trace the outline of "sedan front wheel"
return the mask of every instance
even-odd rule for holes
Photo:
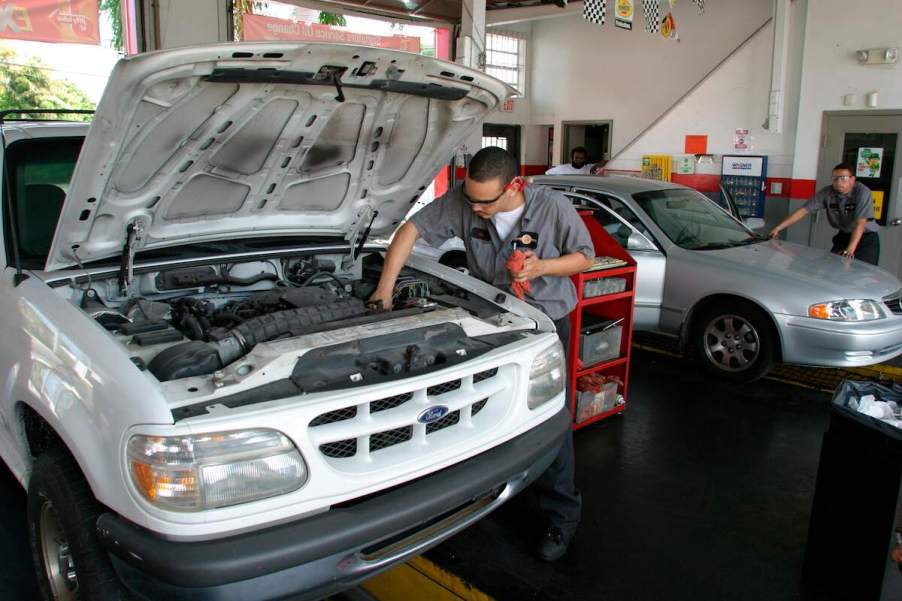
[[[766,315],[751,303],[738,301],[734,303],[722,303],[704,310],[697,320],[694,335],[694,355],[707,370],[726,379],[739,382],[749,382],[760,378],[768,372],[773,362],[774,338],[771,325]]]

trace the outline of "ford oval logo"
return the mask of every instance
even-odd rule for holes
[[[442,405],[436,405],[428,408],[423,411],[418,415],[417,419],[418,423],[427,424],[437,421],[446,416],[449,412],[449,407]]]

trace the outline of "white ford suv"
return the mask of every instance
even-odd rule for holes
[[[2,394],[0,398],[0,455],[28,492],[28,520],[42,592],[47,599],[183,599],[252,600],[317,597],[351,585],[442,540],[486,514],[535,479],[552,460],[568,427],[562,350],[548,318],[522,301],[434,261],[413,257],[398,283],[393,312],[366,305],[380,272],[384,246],[372,241],[389,234],[454,149],[511,91],[485,74],[425,57],[376,49],[329,45],[268,43],[187,48],[126,58],[116,66],[92,124],[6,118],[2,124],[5,269],[0,284]]]

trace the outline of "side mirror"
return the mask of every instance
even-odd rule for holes
[[[629,236],[627,242],[627,250],[656,250],[655,246],[644,236],[633,231]]]
[[[763,229],[765,226],[765,220],[761,218],[757,217],[746,217],[741,220],[749,229],[756,230]]]

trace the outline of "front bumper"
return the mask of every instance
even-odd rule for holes
[[[775,315],[783,345],[783,361],[787,363],[832,367],[850,367],[871,365],[885,361],[902,354],[902,318],[895,316],[868,322],[848,323],[785,315]]]
[[[112,558],[115,569],[125,586],[142,599],[176,601],[262,601],[280,599],[315,599],[353,585],[397,563],[422,552],[477,521],[535,480],[554,461],[563,436],[569,432],[570,413],[566,408],[533,430],[475,457],[405,485],[307,519],[227,538],[200,542],[177,542],[166,540],[111,513],[101,514],[97,524],[98,537]]]

